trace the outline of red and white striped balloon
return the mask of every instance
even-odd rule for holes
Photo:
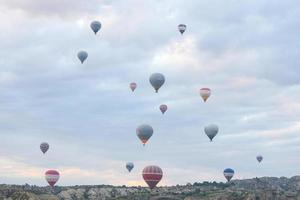
[[[203,99],[205,103],[206,102],[208,98],[209,98],[211,94],[211,90],[208,88],[201,88],[200,91],[200,95]]]
[[[163,172],[161,168],[157,166],[148,166],[144,168],[142,173],[143,177],[143,178],[148,185],[150,189],[152,189],[159,183],[163,176]]]
[[[50,184],[49,185],[53,187],[59,179],[60,177],[60,175],[58,171],[54,170],[49,170],[45,172],[45,177],[46,181]]]

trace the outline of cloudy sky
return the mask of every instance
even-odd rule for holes
[[[61,173],[60,185],[89,184],[144,185],[140,172],[147,165],[158,165],[164,170],[164,177],[160,185],[183,184],[204,181],[225,181],[222,173],[224,168],[230,167],[236,170],[236,178],[248,178],[264,176],[291,176],[299,174],[300,132],[300,92],[299,41],[300,5],[297,1],[267,0],[142,0],[54,0],[50,1],[30,0],[0,0],[0,183],[47,185],[43,175],[46,169],[58,169]],[[136,126],[144,123],[152,125],[155,132],[146,147],[142,146],[135,133]],[[149,76],[155,72],[164,73],[166,82],[157,95],[149,83]],[[203,127],[212,123],[219,124],[220,131],[212,144],[204,133]],[[204,104],[198,93],[201,87],[212,88],[212,97]],[[90,22],[95,19],[101,21],[103,27],[96,37],[89,27]],[[87,50],[89,57],[82,66],[76,56],[79,50]],[[43,156],[39,149],[40,142],[48,141],[51,149]],[[125,170],[126,161],[133,161],[137,167],[130,174]],[[187,23],[187,31],[182,37],[177,30],[178,23]],[[157,107],[164,103],[170,107],[164,116]],[[129,83],[133,81],[137,82],[138,87],[134,93],[129,90]],[[264,162],[259,165],[254,157],[259,154],[264,155]]]

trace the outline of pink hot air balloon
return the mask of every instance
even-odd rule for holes
[[[159,108],[161,111],[163,115],[167,110],[168,109],[167,105],[163,104],[162,105],[161,104]]]
[[[130,83],[130,87],[132,91],[132,92],[136,89],[137,85],[135,82],[131,82],[133,83]]]
[[[59,179],[60,177],[60,175],[58,171],[54,170],[49,170],[45,172],[45,177],[46,181],[50,184],[49,185],[53,187]]]
[[[152,189],[159,183],[162,178],[163,174],[163,172],[161,168],[157,166],[148,166],[144,168],[142,173],[143,177],[143,178],[148,185],[150,189]]]
[[[200,95],[203,99],[205,103],[206,102],[208,98],[209,98],[211,94],[211,90],[208,88],[201,88],[200,91]]]

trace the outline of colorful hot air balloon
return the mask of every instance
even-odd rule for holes
[[[182,34],[184,33],[186,29],[186,25],[184,24],[179,24],[178,27],[179,32]]]
[[[259,155],[257,156],[256,157],[256,158],[259,163],[263,160],[263,156]]]
[[[231,180],[234,175],[234,170],[229,168],[225,169],[223,173],[228,182]]]
[[[49,147],[49,144],[45,142],[44,142],[40,144],[40,148],[41,150],[44,154],[48,151]]]
[[[155,89],[156,93],[157,93],[160,87],[164,84],[165,80],[165,78],[163,74],[159,73],[154,73],[150,76],[149,80],[153,88]]]
[[[201,88],[200,91],[200,95],[203,99],[205,103],[206,102],[208,98],[209,98],[211,94],[211,90],[208,88]]]
[[[163,174],[163,172],[161,168],[157,166],[148,166],[144,168],[142,173],[143,177],[143,178],[148,185],[150,189],[152,189],[159,183],[162,178]]]
[[[132,172],[130,171],[134,168],[134,164],[132,162],[128,162],[127,164],[126,162],[126,167],[129,172]]]
[[[81,62],[83,65],[83,62],[87,59],[88,55],[89,54],[85,51],[79,51],[77,55],[78,58]]]
[[[102,25],[101,24],[99,21],[95,21],[91,22],[90,26],[94,33],[97,34],[98,31],[100,30]]]
[[[142,142],[145,147],[146,142],[150,139],[150,138],[153,134],[153,128],[149,125],[143,124],[145,125],[141,125],[137,127],[136,132],[137,135]]]
[[[211,142],[213,139],[217,134],[219,130],[218,126],[214,124],[210,124],[212,125],[209,125],[204,128],[204,130],[206,134],[210,139]]]
[[[60,177],[60,175],[58,171],[54,170],[49,170],[45,172],[45,177],[46,181],[50,184],[49,185],[53,187],[59,179]]]
[[[130,87],[132,91],[133,93],[135,89],[136,89],[137,85],[135,82],[131,82],[133,83],[130,83]]]
[[[161,111],[163,115],[167,110],[168,109],[167,105],[163,104],[162,105],[161,104],[159,108]]]

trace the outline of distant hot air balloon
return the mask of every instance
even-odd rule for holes
[[[256,157],[256,158],[259,163],[263,160],[263,156],[259,155]]]
[[[40,148],[41,150],[44,154],[48,151],[49,147],[49,144],[45,142],[44,142],[40,144]]]
[[[219,130],[218,126],[214,124],[213,124],[206,126],[204,129],[204,130],[206,134],[210,139],[212,141],[213,139],[217,134]]]
[[[184,24],[179,24],[178,27],[179,32],[182,34],[184,33],[186,29],[186,25]]]
[[[231,180],[234,175],[234,170],[229,168],[225,169],[223,173],[228,182]]]
[[[77,55],[78,58],[81,62],[83,65],[83,62],[87,59],[88,55],[89,54],[85,51],[79,51]]]
[[[153,88],[155,89],[156,93],[157,93],[160,87],[164,84],[165,80],[165,78],[163,74],[159,73],[154,73],[150,76],[149,80]]]
[[[143,177],[143,178],[148,185],[150,189],[152,189],[159,183],[162,178],[163,174],[163,172],[161,168],[157,166],[148,166],[144,168],[142,173]]]
[[[134,168],[134,164],[132,162],[128,162],[127,164],[126,162],[126,167],[129,172],[132,172],[130,171]]]
[[[144,146],[146,143],[150,138],[153,134],[153,128],[149,125],[143,124],[145,125],[141,125],[137,127],[136,132],[137,135],[142,142]]]
[[[135,82],[131,82],[133,83],[130,83],[130,87],[132,91],[132,92],[136,89],[137,85]]]
[[[203,99],[205,103],[206,102],[208,98],[209,98],[211,94],[211,90],[208,88],[201,88],[200,91],[200,95]]]
[[[53,187],[59,179],[60,177],[60,175],[58,171],[54,170],[49,170],[45,172],[45,177],[46,181],[50,184],[49,185]]]
[[[168,109],[167,105],[163,104],[162,105],[161,104],[159,108],[161,111],[163,115],[167,110]]]
[[[94,33],[97,34],[98,31],[100,30],[102,25],[101,24],[99,21],[95,21],[91,22],[90,26]]]

